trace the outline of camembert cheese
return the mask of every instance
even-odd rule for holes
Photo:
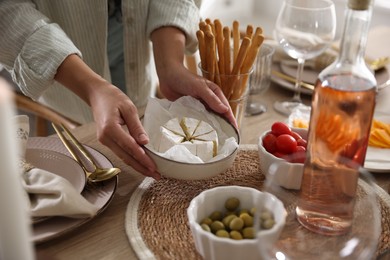
[[[184,145],[192,154],[197,156],[204,161],[207,161],[216,156],[218,149],[218,139],[217,132],[213,129],[211,125],[201,120],[185,117],[181,118],[174,118],[170,120],[164,125],[160,127],[160,132],[161,136],[158,151],[161,152],[165,152],[175,145]]]

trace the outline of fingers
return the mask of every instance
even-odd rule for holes
[[[223,115],[231,124],[237,128],[238,128],[237,122],[230,107],[229,103],[222,91],[216,84],[208,80],[204,80],[206,86],[205,90],[205,94],[200,94],[200,96],[207,104],[211,109],[218,113]]]
[[[149,142],[149,138],[138,116],[138,112],[134,112],[136,113],[123,113],[123,117],[130,134],[136,141],[139,145],[145,145]]]
[[[146,154],[144,150],[140,145],[133,137],[131,132],[126,132],[119,124],[114,127],[110,127],[110,130],[107,130],[100,135],[98,135],[99,141],[108,147],[120,158],[126,163],[142,174],[153,178],[157,180],[161,178],[160,174],[157,172],[157,168],[153,160]],[[147,136],[142,127],[142,131],[138,128],[134,128],[138,130],[135,134],[137,137],[145,142],[145,140],[149,140]]]
[[[158,180],[162,177],[161,176],[157,171],[150,168],[148,168],[147,163],[146,165],[145,160],[151,160],[144,152],[144,156],[128,154],[130,153],[125,149],[124,149],[111,140],[108,140],[107,146],[120,158],[127,164],[129,165],[135,170],[146,176],[148,176]],[[146,156],[146,158],[143,157]]]

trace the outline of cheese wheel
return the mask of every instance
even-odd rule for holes
[[[158,149],[159,152],[165,152],[175,145],[182,145],[188,149],[192,154],[197,156],[203,161],[207,161],[216,156],[218,149],[218,137],[217,133],[210,124],[198,119],[185,117],[181,118],[174,118],[168,121],[167,123],[160,127],[160,143]]]

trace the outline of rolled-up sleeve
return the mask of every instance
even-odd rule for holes
[[[37,10],[31,1],[3,0],[0,3],[0,36],[0,62],[10,73],[14,81],[21,89],[23,93],[36,100],[53,82],[57,69],[66,57],[73,53],[82,56],[80,52],[59,26],[51,21]]]
[[[148,14],[147,31],[146,30],[148,37],[156,29],[160,27],[167,26],[173,26],[178,28],[184,32],[186,36],[186,51],[192,53],[196,51],[197,45],[196,32],[198,24],[200,20],[199,9],[195,3],[191,0],[150,0],[149,10]]]

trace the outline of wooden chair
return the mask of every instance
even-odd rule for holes
[[[80,125],[80,124],[62,115],[48,107],[44,105],[34,101],[28,97],[19,92],[15,91],[15,101],[17,109],[33,115],[35,116],[35,128],[36,136],[46,136],[49,134],[47,126],[48,126],[48,122],[53,122],[57,124],[64,124],[67,128],[72,129]]]
[[[0,64],[0,77],[6,80],[10,85],[14,92],[16,107],[19,111],[25,112],[30,116],[34,116],[34,120],[30,120],[36,124],[30,128],[33,128],[36,136],[46,136],[49,134],[48,127],[48,122],[53,122],[57,124],[63,124],[70,129],[72,129],[80,125],[80,124],[62,115],[48,107],[44,105],[34,101],[30,98],[21,93],[17,86],[12,80],[10,74],[6,70],[2,69]]]

